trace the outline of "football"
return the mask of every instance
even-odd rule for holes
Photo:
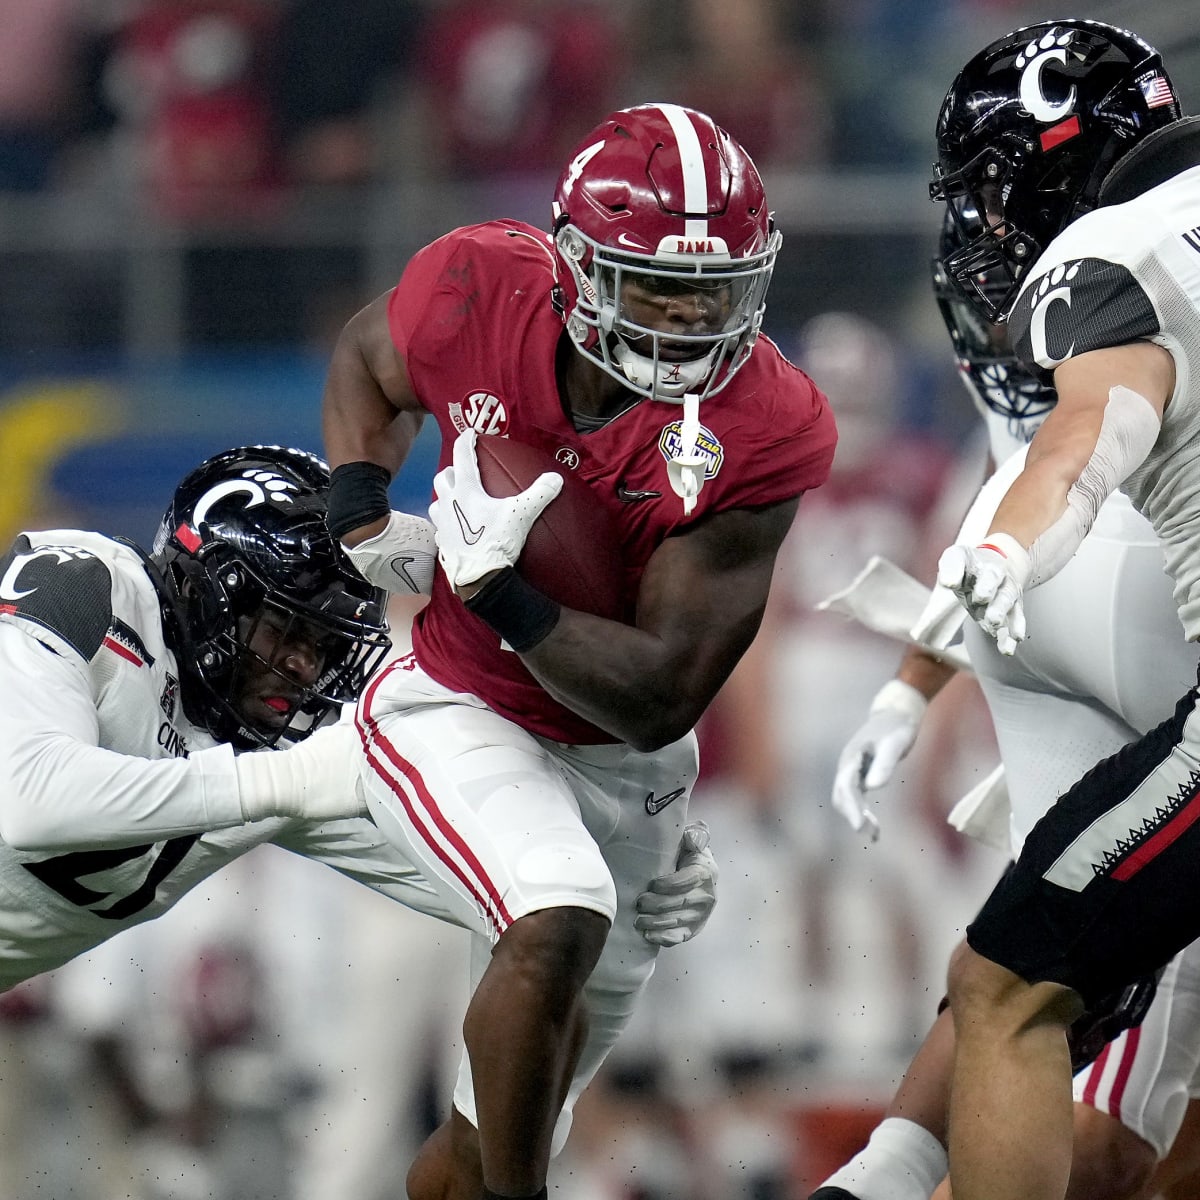
[[[614,520],[592,491],[547,451],[504,437],[489,435],[477,438],[476,455],[482,484],[490,495],[500,498],[514,495],[528,488],[543,472],[554,471],[565,480],[559,494],[535,520],[516,566],[519,573],[530,583],[563,606],[617,620],[623,619],[622,587],[623,561]]]

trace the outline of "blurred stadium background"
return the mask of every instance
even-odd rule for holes
[[[955,69],[988,40],[1019,25],[1056,16],[1091,16],[1133,28],[1161,49],[1187,111],[1200,93],[1200,41],[1192,3],[1095,2],[1063,13],[1004,0],[285,0],[0,0],[0,541],[27,527],[78,526],[149,539],[175,480],[208,453],[242,442],[285,442],[319,450],[319,405],[326,358],[343,320],[394,282],[411,251],[456,225],[506,215],[544,226],[562,153],[611,108],[653,98],[707,109],[756,157],[785,242],[772,286],[766,330],[827,386],[847,433],[839,483],[804,507],[793,560],[781,566],[780,602],[760,641],[771,653],[738,677],[704,730],[712,765],[696,810],[710,819],[723,869],[721,907],[704,939],[664,959],[645,1013],[586,1106],[554,1184],[570,1200],[773,1200],[801,1196],[865,1136],[937,1003],[944,957],[1000,863],[948,835],[943,812],[992,762],[988,731],[969,684],[887,803],[884,841],[864,849],[829,816],[827,798],[835,755],[899,655],[895,645],[813,617],[811,605],[878,550],[926,572],[983,461],[927,282],[939,214],[926,195],[934,113]],[[266,852],[146,935],[1,1002],[0,1200],[132,1197],[401,1198],[404,1157],[443,1106],[460,1005],[454,940]],[[425,440],[392,491],[395,504],[419,512],[427,502],[434,448]]]

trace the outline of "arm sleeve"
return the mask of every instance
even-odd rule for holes
[[[243,823],[232,750],[223,746],[191,758],[151,760],[106,750],[99,746],[99,720],[83,660],[70,658],[10,624],[0,622],[0,667],[4,679],[0,700],[0,838],[17,850],[60,850],[66,848],[136,845]]]
[[[319,823],[297,820],[290,823],[290,827],[274,839],[276,844],[289,851],[325,865],[415,911],[455,925],[459,924],[421,872],[383,837],[374,823],[361,817]]]

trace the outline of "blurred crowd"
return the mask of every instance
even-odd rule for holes
[[[925,86],[919,71],[956,21],[1006,6],[996,0],[934,0],[918,5],[882,0],[794,5],[778,0],[677,0],[665,7],[621,0],[44,0],[34,4],[3,0],[0,20],[0,190],[30,192],[73,183],[109,166],[95,160],[112,154],[166,211],[182,217],[226,217],[271,203],[276,190],[295,184],[360,182],[399,172],[476,179],[500,173],[559,169],[561,155],[605,110],[663,94],[708,111],[751,151],[760,167],[924,161],[925,130],[908,104],[911,89]]]
[[[0,249],[0,351],[67,340],[90,349],[173,338],[202,343],[325,341],[358,302],[392,283],[394,264],[451,225],[503,214],[544,224],[549,191],[563,152],[604,113],[622,105],[664,98],[706,109],[748,149],[765,175],[843,170],[924,172],[928,161],[927,122],[958,39],[1009,21],[1014,4],[999,0],[863,0],[794,4],[781,0],[673,0],[666,7],[630,0],[210,0],[0,0],[0,223],[12,233]],[[824,272],[812,280],[794,252],[780,261],[776,301],[802,307],[806,293],[832,286]],[[868,267],[877,297],[892,297],[912,247],[873,246]],[[130,329],[132,308],[151,333]],[[48,215],[37,201],[67,201]],[[842,244],[815,251],[836,260]]]
[[[575,1134],[552,1179],[552,1195],[584,1200],[794,1200],[857,1147],[898,1078],[940,1001],[944,958],[994,877],[1000,859],[954,836],[944,814],[997,761],[986,716],[970,678],[956,680],[884,804],[882,841],[868,846],[829,807],[836,755],[899,658],[900,646],[816,607],[878,552],[925,580],[985,470],[923,275],[917,274],[917,339],[865,312],[811,310],[769,307],[773,334],[831,395],[842,436],[832,481],[803,502],[779,571],[766,627],[701,728],[707,769],[692,810],[710,823],[721,870],[718,908],[700,940],[662,955],[647,1005],[578,1111]],[[996,0],[858,0],[799,4],[778,0],[174,0],[0,0],[0,198],[121,193],[152,221],[190,229],[277,224],[303,196],[410,181],[477,187],[483,214],[501,215],[528,194],[539,222],[564,151],[606,111],[640,99],[668,99],[706,109],[748,148],[764,171],[927,167],[931,61],[963,17],[1007,25],[1019,6]],[[103,951],[0,999],[0,1199],[400,1200],[406,1161],[445,1111],[467,988],[454,933],[271,848],[260,848],[161,922],[119,937]],[[364,298],[361,262],[321,261],[332,323]],[[246,253],[208,261],[212,309],[228,310],[230,281],[259,261]],[[250,346],[279,332],[234,310],[213,314]],[[10,288],[0,308],[38,312],[36,290]],[[120,343],[119,328],[78,333],[86,345]]]

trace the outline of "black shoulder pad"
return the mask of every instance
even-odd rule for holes
[[[1160,333],[1160,326],[1153,304],[1133,274],[1123,265],[1085,257],[1051,269],[1023,292],[1009,317],[1010,341],[1020,359],[1049,369],[1070,358],[1094,350],[1121,345]]]
[[[91,553],[75,547],[57,546],[33,547],[27,538],[21,535],[0,562],[0,613],[16,615],[54,632],[89,662],[97,653],[112,623],[112,581],[108,567]]]

